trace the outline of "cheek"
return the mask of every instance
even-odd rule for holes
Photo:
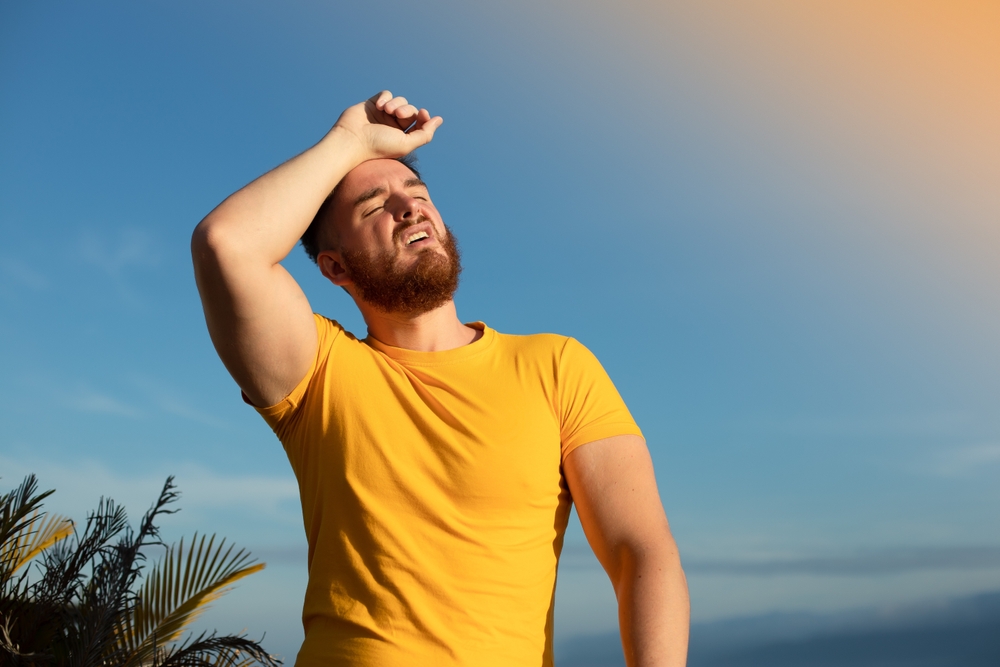
[[[363,251],[369,249],[379,242],[378,228],[375,221],[371,220],[364,221],[356,221],[348,227],[340,230],[339,238],[341,246],[346,249],[358,251]]]
[[[364,227],[353,231],[349,244],[345,238],[343,247],[370,259],[385,255],[394,255],[399,253],[393,238],[393,232],[394,226],[390,217],[389,222],[381,221],[371,221]]]

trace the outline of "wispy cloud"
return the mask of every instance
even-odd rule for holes
[[[80,412],[125,417],[136,419],[162,413],[216,428],[227,429],[232,425],[211,413],[197,407],[196,402],[182,391],[150,376],[134,375],[126,380],[128,398],[123,398],[113,392],[96,388],[81,380],[74,389],[57,384],[50,390],[60,404]]]
[[[1000,443],[989,442],[953,448],[938,454],[934,463],[932,470],[937,473],[946,476],[958,476],[976,472],[988,467],[997,466],[1000,462]]]
[[[79,387],[74,391],[64,393],[64,402],[68,407],[82,412],[112,415],[136,418],[143,416],[143,412],[137,408],[108,394],[85,387]]]
[[[210,413],[196,407],[195,402],[186,396],[183,391],[176,389],[157,379],[147,376],[136,375],[131,378],[132,384],[137,388],[160,410],[166,413],[199,423],[218,428],[226,428],[230,426],[227,422]]]
[[[757,576],[811,575],[852,576],[892,575],[919,570],[960,570],[1000,568],[1000,546],[990,545],[967,546],[909,547],[866,551],[851,554],[762,559],[704,559],[685,562],[685,569],[688,573]]]
[[[921,570],[971,570],[1000,568],[1000,545],[954,545],[950,546],[924,546],[869,550],[843,554],[731,559],[727,558],[696,558],[684,560],[684,569],[688,574],[763,577],[801,575],[824,576],[869,576],[892,575]],[[601,567],[587,545],[568,544],[564,549],[560,567],[576,569]]]
[[[92,229],[83,231],[79,237],[77,255],[82,262],[96,269],[111,282],[118,297],[125,303],[132,307],[141,308],[147,303],[137,291],[133,275],[137,269],[145,269],[159,264],[159,257],[153,237],[143,229],[125,228],[116,231],[104,230],[99,232]]]
[[[8,257],[0,257],[0,271],[8,281],[21,288],[26,288],[36,292],[46,289],[49,285],[49,280],[43,273],[21,260]]]
[[[967,412],[950,410],[900,414],[886,414],[874,416],[845,415],[747,415],[724,419],[718,423],[722,427],[743,433],[758,432],[787,435],[830,435],[853,436],[892,435],[926,435],[930,433],[948,435],[968,426],[973,417]]]
[[[99,269],[108,276],[116,279],[121,278],[127,269],[135,267],[143,267],[157,263],[157,256],[154,251],[154,245],[149,234],[141,230],[126,228],[113,235],[103,235],[91,230],[83,231],[79,243],[80,257],[87,263]]]
[[[36,474],[42,489],[56,488],[57,492],[45,504],[51,511],[74,516],[94,508],[99,497],[107,495],[125,506],[134,518],[148,508],[164,482],[166,474],[155,472],[136,474],[125,473],[93,460],[59,461],[16,459],[0,456],[0,468],[3,472],[3,488],[9,488],[29,473]],[[191,462],[183,462],[171,467],[182,495],[183,516],[201,515],[222,510],[240,515],[259,528],[264,520],[298,525],[301,521],[298,509],[298,487],[290,470],[285,475],[225,474]]]

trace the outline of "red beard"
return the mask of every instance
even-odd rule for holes
[[[354,284],[358,297],[368,304],[385,313],[398,313],[410,316],[422,314],[438,307],[451,300],[458,286],[461,269],[460,254],[455,238],[450,229],[445,225],[446,235],[441,242],[445,251],[444,255],[431,248],[420,251],[413,265],[404,269],[398,267],[399,247],[372,256],[361,251],[341,250],[343,264]]]

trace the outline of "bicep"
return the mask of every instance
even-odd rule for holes
[[[578,447],[569,453],[564,461],[564,473],[586,536],[597,557],[611,576],[620,569],[624,549],[633,553],[647,549],[657,549],[672,543],[666,516],[659,496],[651,459],[644,440],[636,435],[620,435],[595,441]]]
[[[238,385],[255,405],[269,407],[289,394],[308,371],[316,354],[317,342],[316,326],[308,300],[295,280],[280,264],[266,265],[244,260],[235,253],[227,254],[211,247],[209,242],[196,236],[192,243],[196,279],[212,341],[222,361]]]

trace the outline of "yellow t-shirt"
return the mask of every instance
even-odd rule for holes
[[[597,358],[574,339],[548,334],[517,336],[500,334],[478,322],[483,337],[470,345],[442,352],[420,352],[391,347],[372,339],[359,341],[335,322],[317,315],[318,355],[308,374],[282,403],[258,410],[282,441],[299,483],[308,548],[309,581],[303,611],[305,638],[296,667],[492,666],[552,666],[552,626],[556,569],[571,503],[561,468],[562,457],[580,445],[614,435],[641,433]]]

